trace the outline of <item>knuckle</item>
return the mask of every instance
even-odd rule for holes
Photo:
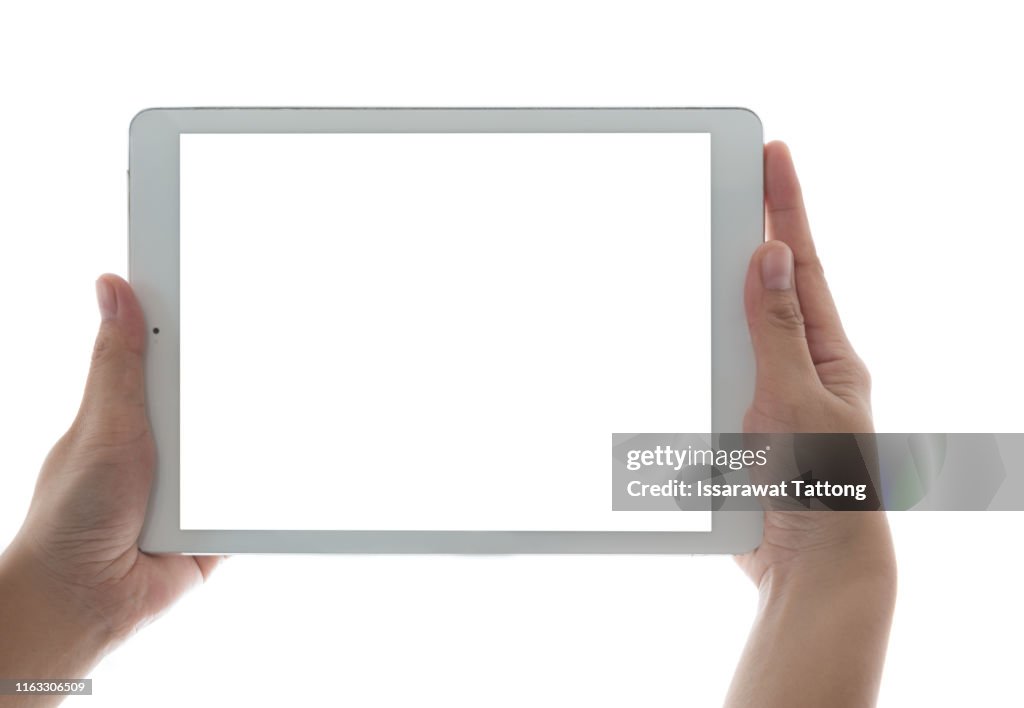
[[[112,334],[105,328],[100,331],[96,339],[92,353],[91,362],[93,366],[102,366],[109,362],[114,356],[117,350]]]
[[[802,262],[801,267],[811,272],[815,276],[823,280],[825,279],[825,271],[823,263],[816,253],[811,256],[803,263]]]
[[[870,371],[864,362],[858,357],[857,357],[852,368],[852,372],[855,380],[864,390],[869,392],[872,387],[872,377]]]
[[[64,466],[68,460],[73,458],[75,451],[79,444],[78,440],[80,435],[77,420],[68,429],[56,442],[51,448],[47,454],[42,466],[42,471],[43,475],[47,475],[47,470]]]
[[[774,328],[790,332],[803,333],[804,327],[804,319],[798,303],[791,297],[771,298],[766,305],[767,322]]]
[[[94,416],[88,421],[81,435],[80,450],[103,456],[111,452],[129,449],[148,455],[154,451],[151,431],[144,417],[131,410]]]

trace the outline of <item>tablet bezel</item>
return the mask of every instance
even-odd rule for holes
[[[181,133],[496,132],[638,132],[709,133],[711,143],[712,433],[738,432],[753,391],[754,363],[743,307],[742,290],[749,257],[763,240],[763,139],[761,121],[751,110],[739,108],[260,108],[149,108],[136,114],[129,131],[129,279],[146,315],[148,338],[146,357],[147,408],[158,454],[157,467],[139,547],[148,552],[197,553],[290,552],[383,553],[742,553],[755,547],[761,540],[763,516],[760,512],[715,509],[710,532],[547,531],[187,530],[180,529],[179,440],[179,137]]]

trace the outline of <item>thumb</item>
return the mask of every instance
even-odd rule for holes
[[[758,392],[773,395],[791,393],[795,387],[803,388],[812,383],[820,383],[810,353],[805,331],[804,322],[794,278],[794,259],[792,250],[782,241],[768,241],[755,252],[748,271],[745,290],[745,308],[755,354]]]
[[[145,409],[145,388],[143,355],[145,346],[144,319],[141,308],[129,284],[117,275],[105,274],[96,281],[96,294],[101,320],[79,416],[86,423],[103,422],[107,423],[126,422],[146,418],[137,414]]]

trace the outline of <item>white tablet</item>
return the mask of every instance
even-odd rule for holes
[[[748,259],[763,239],[762,134],[759,118],[745,108],[181,108],[144,110],[131,122],[129,171],[130,279],[148,320],[147,391],[159,463],[140,547],[149,552],[626,553],[741,552],[758,545],[761,515],[708,508],[642,511],[612,509],[612,434],[647,432],[700,434],[738,431],[752,394],[753,358],[741,304]]]

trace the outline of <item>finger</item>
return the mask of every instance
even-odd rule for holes
[[[805,388],[809,383],[817,384],[819,380],[809,350],[801,307],[794,283],[794,260],[792,251],[786,244],[779,242],[766,242],[755,252],[748,270],[745,286],[745,308],[756,360],[756,383],[759,394],[777,397],[781,394],[791,394],[796,387]]]
[[[804,316],[807,341],[811,357],[815,364],[820,365],[853,358],[853,350],[846,336],[812,239],[800,186],[788,147],[780,141],[774,141],[765,146],[765,182],[766,226],[769,240],[785,242],[793,252],[796,266],[796,287]]]
[[[208,580],[211,574],[227,556],[215,555],[205,555],[203,556],[193,556],[194,561],[198,567],[204,581]]]
[[[101,322],[95,344],[79,417],[89,418],[136,413],[145,406],[144,353],[145,342],[144,317],[140,306],[129,284],[117,275],[105,274],[96,281],[97,300],[101,316]]]
[[[204,583],[222,556],[158,555],[140,553],[136,564],[141,575],[147,579],[144,584],[143,613],[149,618],[154,618],[165,610],[186,592]]]

